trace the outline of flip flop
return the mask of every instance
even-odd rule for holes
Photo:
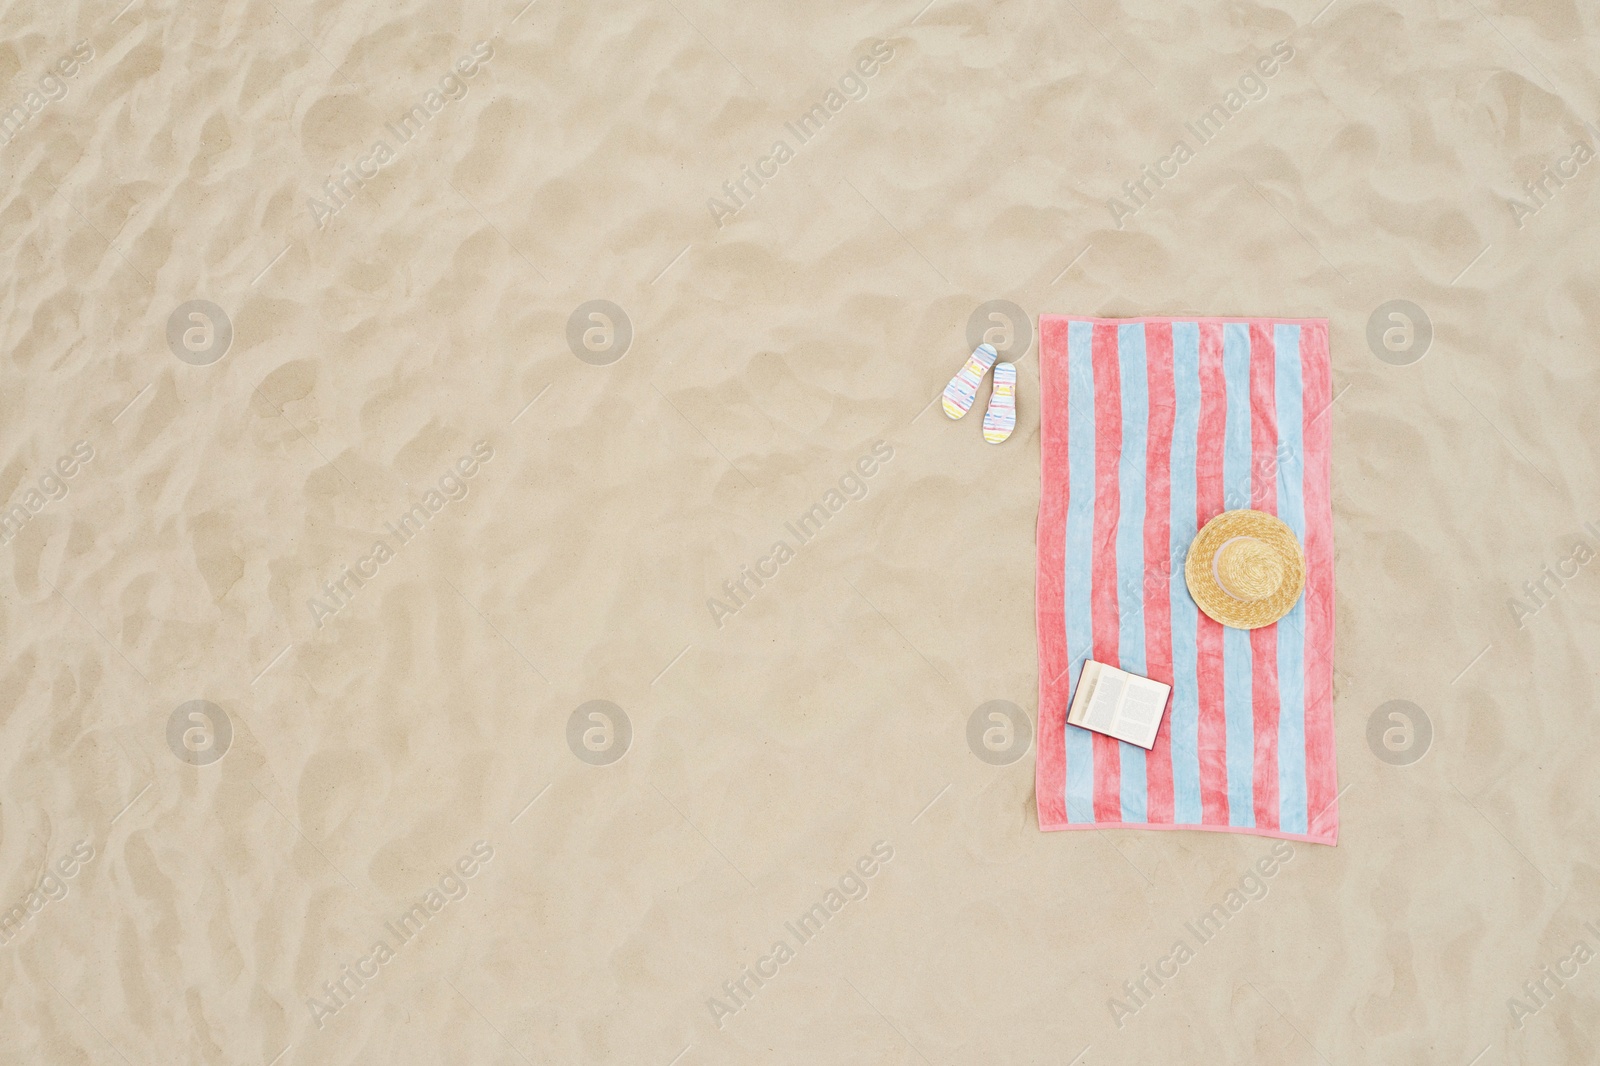
[[[950,419],[959,419],[965,415],[975,402],[976,392],[983,378],[998,357],[994,347],[986,343],[976,348],[964,365],[950,381],[943,393],[943,410]]]
[[[1015,399],[1017,375],[1015,364],[1002,362],[994,366],[994,384],[988,408],[983,421],[984,438],[989,444],[1000,444],[1010,437],[1015,427]]]

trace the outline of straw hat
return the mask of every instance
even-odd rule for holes
[[[1192,597],[1205,614],[1225,626],[1249,630],[1275,623],[1290,611],[1302,594],[1305,570],[1302,549],[1292,530],[1277,517],[1260,511],[1240,509],[1223,512],[1205,524],[1190,547],[1185,564],[1185,577]]]

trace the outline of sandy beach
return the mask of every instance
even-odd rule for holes
[[[376,3],[0,3],[0,234],[6,260],[0,447],[0,1064],[725,1063],[1111,1064],[1115,1062],[1569,1064],[1600,1062],[1600,837],[1594,647],[1600,632],[1595,217],[1600,176],[1600,16],[1573,3],[929,3],[732,7],[703,1]],[[1040,500],[1038,315],[1326,317],[1331,347],[1339,845],[1184,832],[1040,832],[1035,803],[1035,525]],[[1018,365],[1017,432],[998,447],[940,411],[939,391],[981,339]]]

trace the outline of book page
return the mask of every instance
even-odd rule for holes
[[[1114,727],[1118,735],[1142,746],[1150,746],[1158,729],[1167,694],[1165,686],[1136,677],[1130,676]]]
[[[1069,707],[1067,721],[1072,725],[1082,726],[1095,686],[1095,680],[1101,668],[1099,663],[1089,659],[1083,666],[1078,684]]]
[[[1102,665],[1081,724],[1089,729],[1110,734],[1115,732],[1120,702],[1129,676],[1118,670]]]

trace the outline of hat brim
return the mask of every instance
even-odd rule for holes
[[[1185,563],[1185,577],[1191,596],[1206,615],[1224,626],[1248,630],[1272,624],[1284,617],[1298,602],[1304,587],[1305,566],[1302,549],[1292,530],[1277,517],[1260,511],[1243,509],[1223,512],[1206,523],[1191,545]],[[1244,601],[1231,596],[1217,582],[1212,563],[1223,543],[1240,536],[1254,538],[1268,545],[1284,562],[1284,579],[1276,591],[1260,600]]]

